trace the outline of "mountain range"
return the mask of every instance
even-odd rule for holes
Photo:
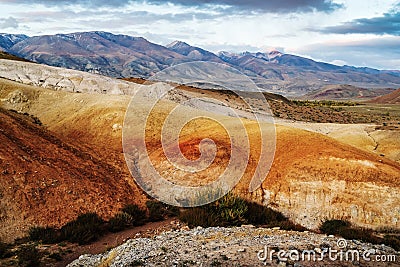
[[[99,31],[64,34],[48,35],[29,37],[25,35],[0,34],[0,50],[32,61],[49,65],[85,71],[118,78],[137,77],[146,78],[168,67],[181,63],[197,61],[206,61],[231,65],[249,76],[259,87],[269,91],[280,93],[288,96],[305,94],[320,89],[325,85],[334,84],[349,84],[355,86],[367,88],[400,88],[400,70],[379,70],[365,67],[361,68],[349,66],[338,66],[276,51],[265,53],[260,52],[254,53],[248,52],[238,53],[220,52],[216,54],[180,41],[176,41],[166,46],[155,44],[141,37],[134,37],[126,35],[118,35]]]

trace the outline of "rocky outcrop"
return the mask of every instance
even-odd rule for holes
[[[116,79],[89,73],[61,68],[25,62],[19,62],[11,60],[0,59],[0,77],[25,84],[32,85],[54,90],[60,90],[69,92],[84,93],[122,94],[132,95],[137,89],[139,85]]]
[[[269,174],[263,184],[262,189],[258,196],[251,198],[282,212],[296,222],[311,229],[316,229],[325,219],[346,219],[357,225],[375,229],[380,228],[400,228],[400,188],[398,182],[400,178],[400,164],[355,148],[317,134],[286,128],[279,127],[277,137],[277,148],[273,165]]]
[[[129,240],[120,246],[102,254],[94,255],[84,254],[67,266],[71,267],[92,266],[206,266],[328,266],[352,266],[356,265],[365,266],[386,266],[390,264],[396,265],[400,253],[384,245],[373,245],[353,240],[339,239],[333,236],[304,232],[283,231],[276,229],[255,228],[249,224],[241,227],[229,228],[205,228],[198,227],[191,230],[180,229],[166,232],[153,238],[137,238]],[[348,250],[354,251],[354,258],[350,256],[339,261],[338,254],[341,249],[344,253]],[[375,262],[383,254],[386,260],[390,255],[391,262]],[[279,260],[277,256],[279,250],[283,252],[291,251],[291,256],[281,254]],[[369,252],[368,257],[361,257],[365,251]],[[327,251],[331,251],[329,259]],[[358,261],[356,255],[360,256]]]
[[[289,182],[287,186],[278,188],[276,187],[264,190],[264,204],[277,208],[296,222],[309,228],[315,229],[326,219],[346,219],[357,225],[364,226],[370,228],[400,228],[400,209],[398,205],[400,202],[400,188],[385,186],[380,186],[373,183],[361,182],[347,182],[342,180],[326,181],[304,181],[294,180]]]

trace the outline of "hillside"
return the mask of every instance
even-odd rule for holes
[[[20,34],[14,34],[0,33],[0,51],[7,51],[14,45],[19,42],[28,38],[30,38],[26,35]]]
[[[248,183],[257,162],[258,127],[249,120],[245,125],[249,132],[251,148],[249,166],[241,182],[235,190],[242,196],[278,209],[295,221],[314,229],[324,217],[332,217],[347,218],[357,224],[372,227],[398,227],[399,218],[395,208],[400,200],[398,183],[400,167],[397,163],[344,144],[322,135],[288,127],[277,127],[277,147],[271,171],[260,189],[250,195],[248,191]],[[19,110],[36,116],[48,129],[68,141],[83,144],[96,156],[107,160],[107,164],[120,171],[120,175],[114,178],[121,182],[126,180],[131,183],[122,152],[121,131],[125,113],[130,97],[122,95],[80,94],[49,90],[3,81],[3,88],[0,92],[1,104],[5,108]],[[157,138],[160,123],[175,105],[167,101],[160,105],[154,114],[154,126],[149,127],[149,146],[155,167],[172,179],[182,182],[204,182],[214,178],[226,166],[228,159],[226,152],[227,142],[223,128],[214,126],[208,121],[200,121],[185,128],[180,143],[184,154],[194,156],[198,153],[197,142],[206,136],[217,140],[218,151],[215,165],[196,176],[177,175],[176,171],[164,157]],[[239,126],[237,119],[224,117],[224,121],[234,127]],[[208,111],[198,111],[190,109],[180,114],[201,114]],[[136,199],[142,194],[136,191],[131,196]],[[96,200],[92,200],[92,205],[100,205]],[[25,99],[16,102],[12,99]],[[16,91],[20,97],[15,98]],[[108,170],[103,170],[105,176]]]
[[[173,64],[188,61],[185,57],[162,46],[150,42],[140,37],[134,37],[123,35],[115,35],[104,32],[87,32],[85,33],[80,33],[49,35],[32,37],[19,42],[9,49],[10,52],[36,62],[54,66],[80,70],[115,77],[146,76],[165,68]]]
[[[14,60],[17,61],[29,62],[29,60],[16,56],[13,55],[6,52],[0,51],[0,59]]]
[[[85,72],[67,69],[32,63],[21,62],[17,62],[13,60],[0,59],[0,77],[19,82],[20,83],[37,86],[50,89],[57,90],[80,93],[85,93],[120,94],[133,94],[138,87],[134,83],[130,83],[108,77]]]
[[[299,96],[320,89],[323,85],[336,84],[350,84],[354,86],[369,88],[392,88],[400,86],[400,76],[397,71],[384,71],[368,68],[359,68],[348,66],[338,66],[276,51],[272,51],[268,53],[252,53],[248,52],[238,53],[221,52],[217,55],[198,47],[179,41],[175,41],[166,47],[152,43],[141,37],[135,37],[124,35],[115,35],[110,33],[98,31],[94,32],[85,32],[39,36],[22,38],[15,38],[14,42],[7,45],[6,51],[32,61],[54,66],[85,71],[118,78],[135,77],[146,78],[170,66],[186,62],[202,61],[223,63],[234,67],[246,74],[261,88],[267,91],[278,93],[287,96]]]
[[[398,89],[394,91],[385,95],[380,96],[373,99],[367,102],[370,103],[389,104],[400,104],[400,89]]]
[[[385,88],[376,88],[372,89],[362,88],[350,85],[346,85],[329,85],[325,86],[321,89],[315,92],[312,92],[302,97],[302,98],[312,100],[361,100],[370,99],[375,97],[384,95],[392,92],[395,89]]]
[[[207,61],[219,63],[224,63],[224,61],[216,55],[215,54],[205,50],[201,48],[192,46],[184,42],[179,41],[175,41],[170,44],[169,43],[166,47],[171,50],[192,59],[192,60]]]
[[[34,117],[17,113],[0,108],[0,148],[2,152],[0,156],[0,175],[1,179],[0,188],[1,204],[0,237],[1,241],[11,241],[17,237],[25,235],[29,227],[38,225],[59,227],[76,217],[79,213],[94,212],[106,218],[115,212],[126,203],[141,202],[141,195],[137,189],[124,179],[125,174],[119,167],[115,167],[109,160],[105,160],[88,148],[78,142],[72,142],[65,138],[52,133],[42,126],[40,121]]]

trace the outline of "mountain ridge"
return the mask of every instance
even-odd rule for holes
[[[216,54],[181,41],[175,41],[166,46],[153,43],[142,37],[137,37],[100,31],[80,32],[66,34],[46,35],[30,37],[5,34],[0,34],[0,47],[9,47],[4,51],[38,63],[90,72],[118,78],[125,78],[134,77],[147,78],[164,69],[177,64],[199,61],[215,62],[232,66],[250,77],[258,86],[264,90],[289,96],[300,96],[319,89],[328,84],[347,84],[367,88],[400,88],[400,71],[394,70],[379,70],[367,67],[339,66],[277,51],[272,51],[268,53],[258,52],[254,53],[250,52],[235,53],[223,52]],[[11,46],[8,40],[14,40]]]

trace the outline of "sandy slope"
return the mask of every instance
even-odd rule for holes
[[[0,196],[1,202],[0,239],[4,241],[10,241],[25,234],[31,225],[54,226],[59,227],[74,218],[78,213],[95,212],[106,218],[112,213],[117,212],[120,207],[126,203],[139,202],[142,197],[140,191],[126,180],[128,178],[121,169],[113,166],[108,162],[77,142],[71,143],[57,136],[40,126],[32,122],[29,116],[23,115],[0,109],[0,172]]]
[[[339,141],[367,151],[372,152],[381,156],[395,161],[400,162],[400,129],[390,129],[382,130],[377,125],[367,124],[349,124],[323,123],[313,123],[292,121],[286,120],[276,119],[277,124],[296,128],[323,134],[333,138]]]
[[[400,102],[400,89],[397,89],[397,90],[388,94],[377,97],[367,102],[371,103],[375,103],[390,104],[399,104]]]
[[[277,148],[272,168],[261,188],[252,194],[248,193],[248,184],[256,166],[259,152],[259,139],[258,126],[250,121],[245,121],[245,127],[249,133],[250,149],[250,160],[245,174],[236,191],[244,196],[280,210],[303,225],[314,228],[325,218],[347,218],[358,224],[373,227],[386,226],[399,227],[400,217],[398,207],[400,192],[398,181],[400,177],[400,167],[397,163],[337,141],[324,135],[291,127],[277,126]],[[121,142],[121,129],[126,108],[130,97],[121,95],[80,94],[46,90],[2,80],[0,94],[1,106],[29,113],[38,117],[48,129],[69,141],[78,143],[88,148],[96,155],[104,160],[110,165],[121,171],[120,177],[128,177],[128,172],[123,158]],[[207,121],[199,121],[185,128],[180,138],[180,146],[184,155],[194,159],[198,156],[198,142],[209,135],[215,139],[218,150],[214,165],[197,176],[197,180],[190,175],[175,176],[175,171],[162,154],[162,149],[159,144],[159,128],[173,103],[167,102],[153,114],[153,127],[149,127],[148,143],[152,153],[153,164],[160,170],[171,175],[171,178],[184,183],[186,177],[197,183],[214,180],[223,169],[229,159],[229,145],[223,128],[214,126]],[[224,121],[235,125],[237,119],[225,117]],[[134,188],[133,179],[130,184]]]

